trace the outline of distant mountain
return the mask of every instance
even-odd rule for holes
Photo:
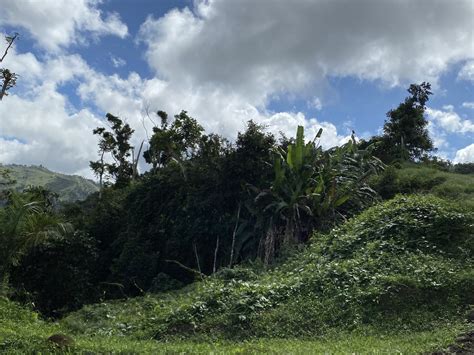
[[[16,182],[12,185],[8,186],[8,188],[13,188],[20,191],[29,186],[42,186],[49,190],[58,194],[60,201],[67,202],[73,202],[77,200],[83,200],[90,194],[95,192],[99,189],[98,185],[91,180],[75,175],[67,175],[51,171],[41,166],[29,166],[12,164],[10,165],[0,165],[0,170],[9,169],[9,176]],[[0,190],[7,187],[0,185]]]

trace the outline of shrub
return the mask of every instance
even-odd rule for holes
[[[95,279],[94,271],[97,265],[97,253],[96,244],[94,240],[81,232],[74,232],[61,239],[55,239],[44,243],[33,249],[23,257],[20,263],[13,271],[11,281],[17,290],[14,298],[24,301],[28,300],[34,303],[41,312],[49,316],[58,316],[68,311],[77,309],[85,303],[96,301],[99,295],[97,289],[93,287]]]
[[[198,335],[232,338],[298,336],[312,336],[324,334],[332,329],[348,330],[359,326],[376,325],[399,329],[427,330],[436,327],[439,323],[453,320],[471,302],[474,291],[474,273],[469,271],[472,264],[473,213],[454,204],[432,196],[398,196],[391,200],[374,206],[325,235],[313,234],[310,246],[273,270],[255,276],[239,270],[232,271],[226,270],[180,293],[164,294],[155,299],[146,296],[141,302],[137,300],[90,308],[68,317],[67,323],[87,322],[91,314],[107,314],[113,320],[101,322],[101,331],[162,339],[176,337],[185,338]],[[131,306],[142,315],[140,320],[129,318]],[[118,325],[127,323],[129,328],[123,329]]]

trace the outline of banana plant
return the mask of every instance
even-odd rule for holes
[[[322,229],[327,228],[345,216],[349,205],[359,206],[371,202],[376,196],[375,192],[368,187],[367,180],[370,176],[379,172],[383,167],[381,161],[373,157],[370,150],[359,150],[354,136],[344,145],[324,151],[317,142],[323,132],[321,128],[313,140],[305,144],[304,135],[304,128],[300,125],[297,130],[296,140],[285,149],[280,147],[275,150],[273,156],[273,165],[275,176],[270,188],[258,191],[255,201],[261,208],[257,209],[266,226],[262,244],[265,262],[269,262],[273,256],[281,246],[290,243],[300,243],[306,241],[312,230],[316,228]]]

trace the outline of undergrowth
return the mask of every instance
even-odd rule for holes
[[[164,351],[173,352],[257,352],[263,350],[283,353],[290,351],[304,353],[313,349],[331,349],[335,352],[351,352],[372,349],[379,351],[398,350],[404,352],[426,351],[447,345],[467,325],[462,321],[468,309],[474,302],[473,238],[474,218],[472,210],[434,196],[400,196],[368,209],[327,234],[314,234],[308,247],[280,265],[264,272],[255,272],[247,268],[225,270],[181,290],[86,306],[54,324],[39,319],[37,315],[4,299],[0,300],[0,351],[15,353],[24,349],[41,351],[52,348],[45,340],[51,333],[60,332],[72,335],[76,342],[75,351],[154,352]]]
[[[139,339],[165,339],[199,337],[234,339],[245,339],[252,337],[312,336],[325,334],[333,328],[352,329],[362,326],[382,326],[390,323],[390,330],[413,330],[422,331],[432,329],[442,323],[453,322],[460,318],[469,304],[474,303],[474,271],[469,267],[472,263],[473,239],[473,214],[457,205],[432,196],[399,196],[394,199],[371,208],[326,235],[315,234],[309,247],[282,265],[257,277],[245,273],[238,278],[211,277],[182,291],[105,304],[88,306],[64,319],[62,325],[77,333],[115,335],[126,335]]]

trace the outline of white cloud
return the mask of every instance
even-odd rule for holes
[[[231,1],[214,0],[197,1],[192,9],[173,10],[157,20],[150,16],[141,27],[140,38],[147,46],[146,59],[156,74],[153,78],[144,78],[133,72],[126,77],[102,74],[92,69],[80,56],[66,53],[68,45],[85,42],[85,36],[94,37],[108,34],[125,37],[128,29],[115,14],[102,14],[98,8],[101,0],[54,1],[4,0],[0,17],[0,25],[20,26],[28,30],[40,46],[52,52],[45,58],[39,58],[31,53],[16,53],[14,49],[7,65],[20,74],[21,96],[12,94],[0,104],[1,131],[4,136],[0,140],[0,162],[41,163],[58,171],[85,174],[89,160],[95,159],[97,139],[91,133],[92,129],[104,123],[90,107],[78,112],[71,111],[69,99],[58,91],[59,84],[77,82],[77,93],[86,106],[95,106],[100,111],[113,113],[127,120],[136,131],[133,144],[138,145],[146,136],[142,120],[144,108],[162,109],[173,115],[184,108],[210,132],[221,133],[232,140],[250,118],[267,126],[271,132],[294,136],[297,124],[305,127],[307,137],[313,137],[321,126],[324,130],[322,143],[326,148],[344,142],[348,138],[338,132],[334,124],[306,116],[300,112],[274,112],[268,108],[269,101],[284,96],[303,97],[316,109],[320,109],[327,78],[349,76],[381,82],[389,86],[425,80],[435,83],[439,77],[452,63],[474,59],[471,27],[474,10],[469,0],[453,3],[440,0],[426,2],[365,0],[357,2],[295,0],[253,1],[249,0]],[[431,124],[438,132],[439,144],[446,144],[445,132],[472,133],[472,122],[461,118],[449,106],[443,110],[432,110]],[[111,57],[112,64],[120,65],[120,58]]]
[[[474,162],[474,144],[471,144],[457,151],[454,159],[454,163],[467,163]]]
[[[319,97],[314,97],[307,103],[309,108],[313,108],[317,110],[321,110],[323,107],[322,103]]]
[[[474,102],[463,102],[462,105],[462,107],[472,109],[474,109]]]
[[[57,51],[74,43],[81,43],[86,42],[85,32],[90,36],[116,35],[122,38],[128,34],[127,26],[122,22],[116,13],[103,14],[98,8],[101,0],[27,0],[2,0],[0,16],[0,26],[8,25],[17,28],[17,32],[21,32],[22,28],[27,30],[42,48],[52,51]]]
[[[468,133],[474,133],[474,122],[468,119],[463,119],[454,111],[452,105],[448,105],[443,107],[446,111],[429,108],[426,109],[426,113],[428,117],[436,126],[436,127],[440,128],[446,132],[451,133],[465,134]]]
[[[474,82],[474,60],[472,60],[468,62],[463,66],[458,74],[458,79],[466,80]],[[474,47],[472,43],[471,41],[471,47]]]
[[[315,83],[328,76],[353,76],[369,80],[380,80],[389,85],[426,80],[436,84],[439,75],[445,71],[450,63],[474,58],[472,22],[474,8],[470,0],[451,2],[441,0],[429,1],[381,1],[375,0],[353,1],[275,0],[271,2],[250,0],[232,1],[213,0],[209,1],[196,1],[193,9],[174,10],[159,19],[149,17],[141,28],[141,38],[148,46],[147,58],[150,64],[160,76],[174,82],[180,82],[184,85],[211,85],[232,91],[252,100],[254,105],[261,105],[272,95],[284,92],[308,91],[314,88]]]
[[[178,113],[184,108],[203,125],[207,132],[213,132],[222,134],[228,138],[235,139],[237,132],[243,130],[247,121],[251,119],[266,126],[268,130],[278,135],[281,131],[288,136],[294,136],[298,125],[305,126],[308,137],[314,136],[319,128],[323,128],[322,144],[327,148],[338,144],[344,140],[343,136],[338,135],[336,127],[328,122],[320,122],[314,118],[307,118],[303,113],[281,112],[276,113],[262,110],[243,101],[239,95],[231,95],[220,90],[209,88],[201,88],[197,91],[192,91],[172,85],[166,81],[158,79],[143,79],[136,73],[131,73],[128,78],[121,78],[116,75],[109,76],[99,75],[90,76],[88,80],[79,85],[78,92],[82,99],[93,103],[104,111],[110,110],[124,118],[136,129],[136,144],[144,138],[143,123],[151,131],[149,119],[143,121],[143,113],[147,108],[153,111],[160,109],[172,114]]]
[[[34,164],[42,164],[54,170],[69,173],[75,173],[88,165],[89,160],[94,159],[96,154],[97,139],[91,133],[92,129],[103,123],[88,110],[82,110],[76,113],[68,113],[67,107],[67,99],[54,90],[52,86],[45,85],[31,99],[11,95],[0,104],[1,129],[3,137],[0,137],[0,162],[5,163]],[[4,137],[15,137],[15,139],[8,139]]]
[[[126,62],[123,58],[111,56],[111,60],[112,64],[115,68],[118,68],[123,66],[127,63]]]
[[[439,129],[433,121],[429,121],[427,129],[428,127],[429,134],[433,142],[434,147],[438,149],[441,149],[449,147],[449,144],[446,138],[446,132],[443,131]]]
[[[292,1],[277,0],[272,2],[244,0],[238,2],[216,0],[212,1],[196,1],[194,8],[175,9],[158,19],[149,17],[141,27],[140,38],[147,46],[146,58],[158,77],[160,89],[155,92],[150,102],[162,103],[174,112],[184,107],[198,118],[204,121],[206,128],[226,134],[241,129],[245,120],[252,118],[269,125],[274,132],[280,130],[292,136],[298,122],[304,124],[308,131],[324,125],[327,143],[336,144],[342,139],[333,124],[308,118],[297,112],[272,113],[267,110],[268,102],[280,96],[306,96],[308,104],[318,109],[323,88],[327,86],[326,79],[332,76],[350,76],[382,82],[389,86],[419,81],[430,81],[436,85],[438,78],[452,63],[474,58],[473,33],[469,31],[474,13],[470,1],[459,1],[454,5],[445,1],[434,1],[428,6],[423,2],[384,2],[368,0],[360,2]],[[470,121],[461,120],[457,129],[471,132]],[[440,145],[448,144],[438,135]]]

